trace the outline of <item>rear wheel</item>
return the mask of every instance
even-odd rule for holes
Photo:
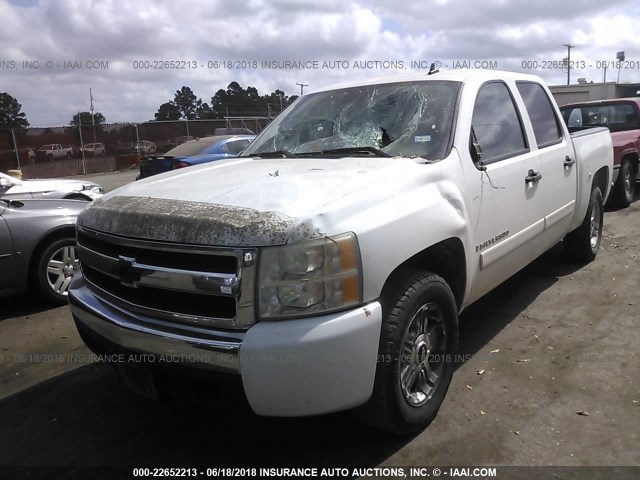
[[[453,355],[457,347],[458,325],[456,301],[448,285],[441,277],[427,272],[420,272],[409,276],[406,281],[388,301],[382,327],[375,381],[372,398],[355,413],[367,424],[394,434],[411,434],[427,426],[435,417],[451,382],[454,364]]]
[[[565,236],[563,243],[567,256],[578,261],[589,262],[595,259],[600,246],[603,226],[603,199],[602,194],[599,188],[595,188],[591,194],[588,209],[582,224],[575,230]]]
[[[636,173],[633,163],[627,159],[622,162],[616,183],[614,185],[612,194],[615,205],[621,207],[627,207],[633,201],[635,190]]]

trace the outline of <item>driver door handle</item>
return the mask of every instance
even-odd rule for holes
[[[574,159],[567,155],[565,158],[564,162],[564,166],[567,167],[569,167],[575,164],[576,163],[575,159]]]
[[[525,178],[525,182],[527,183],[531,183],[538,182],[542,177],[541,173],[537,172],[536,172],[532,169],[531,168],[528,172],[527,176]]]

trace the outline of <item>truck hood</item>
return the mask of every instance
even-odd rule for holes
[[[281,244],[327,235],[323,224],[316,219],[331,212],[352,215],[369,205],[402,191],[424,174],[425,166],[406,158],[359,158],[259,159],[237,158],[173,171],[133,183],[111,192],[95,202],[80,217],[79,224],[93,229],[140,238],[226,246],[260,246]]]
[[[406,178],[411,175],[406,170],[421,168],[414,160],[399,158],[360,158],[318,159],[307,158],[289,159],[253,159],[241,158],[218,161],[214,163],[169,172],[126,185],[104,196],[104,200],[117,196],[136,196],[198,202],[253,209],[259,211],[275,211],[291,217],[305,216],[357,192],[369,189],[368,195],[372,200],[377,192],[373,185]]]

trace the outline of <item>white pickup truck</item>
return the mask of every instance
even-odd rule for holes
[[[77,233],[82,275],[76,275],[69,289],[70,306],[79,332],[93,352],[138,354],[122,362],[109,355],[125,384],[152,397],[161,391],[159,377],[207,373],[216,381],[221,373],[239,380],[249,405],[258,415],[301,416],[351,409],[371,425],[403,435],[426,426],[435,416],[450,384],[458,338],[458,313],[560,241],[571,258],[590,262],[598,252],[602,234],[603,204],[611,188],[613,150],[609,131],[599,128],[570,135],[547,87],[538,77],[499,71],[455,71],[405,75],[346,85],[305,95],[273,121],[239,157],[160,175],[125,186],[97,200],[79,215]]]
[[[40,147],[36,152],[36,159],[39,159],[49,161],[53,161],[57,159],[67,159],[71,158],[73,153],[73,149],[69,147],[66,148],[59,144],[48,144]]]

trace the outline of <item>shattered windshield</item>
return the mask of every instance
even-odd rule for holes
[[[316,93],[303,96],[273,121],[248,148],[243,151],[242,156],[257,156],[261,154],[278,153],[284,156],[318,155],[325,154],[335,155],[371,154],[381,156],[423,157],[433,160],[442,159],[447,152],[457,96],[461,86],[460,82],[438,81],[408,82],[360,86]]]

